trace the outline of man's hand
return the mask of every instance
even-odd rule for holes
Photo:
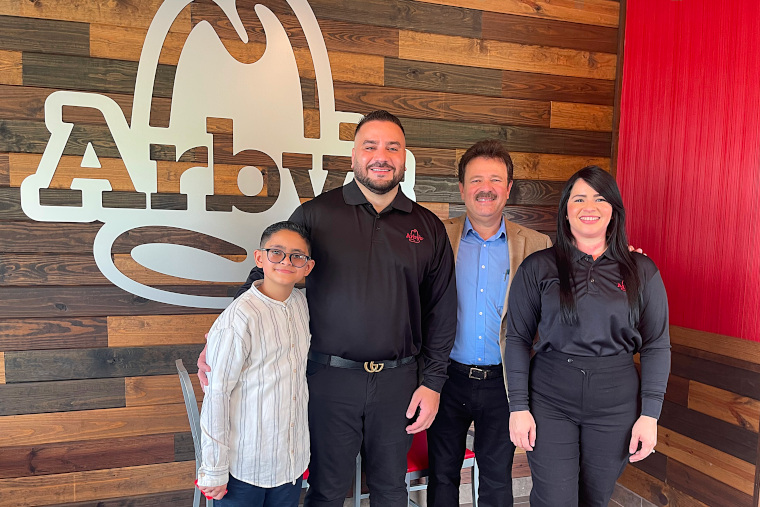
[[[206,373],[211,371],[210,366],[206,363],[206,359],[207,345],[206,345],[200,354],[197,362],[198,370],[197,374],[201,385],[205,392],[205,387],[208,386],[208,381]],[[208,332],[205,335],[206,340],[208,337]]]
[[[641,415],[633,427],[632,434],[629,446],[629,452],[631,455],[628,460],[633,463],[644,459],[650,454],[654,452],[654,448],[657,442],[657,419],[647,416]],[[639,442],[641,445],[641,449],[639,449]]]
[[[510,414],[509,421],[510,439],[514,445],[528,451],[532,451],[535,445],[536,437],[536,426],[535,421],[531,413],[527,410],[513,412]]]
[[[636,249],[633,245],[628,245],[628,248],[629,252],[634,252],[642,254],[646,256],[646,255],[641,248]]]
[[[416,421],[412,424],[406,427],[407,434],[414,434],[425,430],[430,427],[438,411],[440,399],[440,393],[434,391],[424,386],[420,386],[414,392],[405,416],[409,419],[414,417],[418,407],[420,411]]]
[[[220,500],[223,498],[228,491],[227,488],[227,484],[219,486],[202,487],[197,485],[197,480],[196,485],[201,491],[207,499]]]

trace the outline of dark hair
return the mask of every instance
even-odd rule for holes
[[[355,137],[359,131],[362,126],[366,123],[373,121],[384,121],[393,123],[397,125],[401,130],[404,135],[405,135],[404,129],[399,119],[394,115],[385,110],[376,110],[369,113],[362,118],[357,125],[355,132]]]
[[[554,248],[560,283],[560,305],[562,322],[568,324],[577,324],[578,318],[574,289],[571,279],[572,273],[572,265],[576,249],[574,240],[567,217],[567,207],[574,184],[580,179],[584,181],[605,199],[612,207],[612,216],[606,232],[607,251],[610,257],[618,262],[621,274],[626,288],[629,310],[629,322],[634,326],[638,324],[640,311],[640,281],[635,257],[628,249],[628,243],[625,227],[625,210],[620,192],[613,176],[597,166],[587,166],[575,173],[567,182],[562,192],[559,205],[557,233],[557,240]]]
[[[460,159],[458,167],[458,175],[460,183],[464,184],[466,167],[473,159],[478,158],[494,159],[503,161],[507,169],[508,178],[508,182],[513,180],[513,163],[509,153],[505,147],[500,141],[493,139],[479,141],[468,149]]]
[[[311,247],[309,238],[305,228],[300,224],[290,221],[280,221],[269,226],[263,231],[260,242],[260,247],[264,248],[267,242],[275,233],[285,230],[291,231],[296,233],[302,237],[306,243],[308,251],[307,254],[310,254]]]

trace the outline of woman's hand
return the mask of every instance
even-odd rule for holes
[[[629,448],[630,457],[629,461],[633,463],[644,459],[650,454],[654,452],[654,448],[657,443],[657,419],[647,416],[641,415],[633,427]],[[639,443],[642,445],[639,450]]]
[[[202,487],[197,485],[197,479],[196,481],[196,485],[207,499],[220,500],[224,497],[227,492],[227,484],[219,486],[214,486]]]
[[[536,425],[533,417],[529,410],[525,410],[510,413],[509,425],[510,433],[510,438],[514,445],[528,451],[532,451],[535,445],[536,435]]]

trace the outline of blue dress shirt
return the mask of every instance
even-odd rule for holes
[[[509,273],[509,258],[505,225],[503,219],[497,233],[487,240],[482,239],[466,217],[456,260],[456,280],[458,300],[457,309],[457,329],[455,342],[450,357],[457,362],[472,365],[497,365],[501,363],[499,340],[502,313],[507,289]]]

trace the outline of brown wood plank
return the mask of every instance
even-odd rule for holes
[[[508,150],[516,152],[529,152],[549,154],[577,155],[589,157],[608,157],[610,153],[611,139],[609,133],[543,128],[539,127],[492,125],[452,122],[436,120],[411,118],[400,118],[405,128],[407,144],[414,146],[449,149],[454,148],[466,149],[476,142],[488,138],[503,140]]]
[[[121,60],[138,61],[140,56],[147,32],[147,27],[141,28],[126,26],[107,25],[91,22],[89,40],[91,57],[114,60]],[[162,46],[159,58],[159,64],[176,66],[183,46],[187,38],[189,31],[184,32],[170,32],[166,37]]]
[[[141,492],[148,494],[187,488],[192,485],[195,477],[195,463],[190,461],[138,466],[105,470],[96,470],[52,475],[12,478],[0,480],[0,486],[7,494],[9,498],[13,498],[16,506],[41,506],[70,501],[83,501],[122,497],[134,492],[137,484]]]
[[[556,207],[542,206],[514,206],[510,205],[505,207],[503,213],[506,219],[535,230],[547,230],[556,229],[556,219],[557,211]],[[465,214],[466,210],[465,205],[450,205],[450,216],[455,217]]]
[[[668,428],[659,427],[657,450],[670,458],[686,465],[708,476],[748,495],[752,495],[754,487],[755,466],[742,460],[713,448],[703,443],[684,436]]]
[[[612,126],[613,108],[609,106],[569,103],[563,102],[551,102],[551,127],[553,128],[612,132]]]
[[[512,472],[512,478],[530,477],[530,470],[527,458],[527,456],[524,452],[522,453],[517,450],[514,457],[513,461]]]
[[[183,359],[188,371],[195,372],[197,368],[195,364],[204,344],[176,345],[145,347],[129,347],[40,351],[6,351],[6,382],[27,382],[78,379],[87,379],[153,375],[163,375],[176,373],[175,359]]]
[[[491,69],[481,69],[463,66],[405,60],[393,58],[385,58],[384,74],[385,78],[384,85],[408,89],[414,89],[455,93],[465,91],[469,94],[490,96],[497,97],[502,96],[502,71]],[[552,100],[542,97],[537,100]],[[511,97],[532,99],[533,97]]]
[[[617,28],[596,26],[542,19],[527,19],[523,16],[485,11],[482,16],[482,38],[507,42],[566,48],[594,52],[617,53]]]
[[[29,350],[87,348],[107,347],[107,327],[105,318],[84,318],[80,319],[0,319],[0,350],[6,351],[19,350]]]
[[[161,434],[145,436],[74,442],[20,446],[1,448],[4,458],[0,463],[0,478],[48,475],[89,470],[115,468],[169,462],[174,461],[174,434]]]
[[[158,316],[148,315],[128,316],[124,317],[112,316],[108,317],[108,347],[144,346],[148,345],[205,344],[204,334],[208,331],[218,315],[216,314],[179,316],[175,315]]]
[[[185,490],[165,492],[147,495],[143,495],[124,497],[102,500],[98,500],[61,504],[57,504],[50,507],[156,507],[179,506],[187,506],[192,504],[193,498],[193,489],[183,489]],[[187,460],[194,459],[193,456]]]
[[[668,379],[667,390],[665,394],[665,399],[685,407],[688,407],[689,403],[689,380],[679,376],[671,374]]]
[[[663,482],[666,480],[666,474],[667,464],[669,463],[669,459],[665,454],[656,452],[651,454],[645,459],[638,462],[629,464],[628,467],[635,467],[643,472],[652,476]]]
[[[165,405],[170,404],[183,403],[183,395],[179,378],[177,374],[173,375],[138,377],[128,377],[124,379],[126,403],[127,406]],[[197,375],[194,374],[190,376],[194,389],[197,402],[203,401],[204,394],[200,386]]]
[[[22,254],[0,254],[0,285],[9,286],[64,285],[111,284],[102,274],[91,255]]]
[[[673,403],[665,400],[659,421],[661,431],[670,430],[723,454],[732,456],[748,463],[755,464],[757,457],[758,434],[751,431]]]
[[[6,16],[0,16],[0,48],[6,50],[25,51],[41,53],[65,54],[83,56],[89,56],[89,25],[84,23]]]
[[[614,80],[616,71],[616,55],[607,53],[588,52],[571,49],[527,45],[455,36],[432,34],[405,30],[399,32],[399,57],[403,59],[485,68],[560,75],[587,78]]]
[[[531,205],[556,206],[562,186],[562,184],[554,182],[523,180],[515,180],[508,204],[521,205]],[[415,192],[418,200],[426,202],[445,202],[457,204],[463,203],[458,186],[458,180],[451,178],[442,178],[430,176],[420,176],[415,179]]]
[[[505,70],[502,74],[502,96],[519,99],[525,99],[572,102],[605,105],[611,106],[614,101],[614,81],[595,79],[586,79],[574,77],[511,71]]]
[[[542,102],[439,92],[417,91],[391,87],[366,86],[336,82],[334,85],[336,106],[340,110],[366,112],[378,109],[384,109],[398,116],[407,117],[478,123],[520,125],[543,127],[549,127],[549,103]]]
[[[49,412],[62,412],[121,407],[125,406],[125,397],[124,382],[120,379],[98,379],[94,380],[60,381],[56,382],[37,382],[21,384],[6,384],[0,387],[0,416]]]
[[[705,352],[675,345],[672,348],[672,360],[671,371],[675,374],[691,380],[696,381],[735,393],[743,396],[754,397],[760,392],[760,372],[742,369],[742,364],[725,364],[717,362]]]
[[[618,23],[619,2],[612,0],[584,0],[580,2],[573,0],[418,0],[422,2],[481,9],[482,10],[536,18],[561,20],[586,24],[616,27]]]
[[[474,37],[479,37],[481,30],[481,12],[478,8],[466,9],[441,5],[429,5],[411,0],[396,0],[392,2],[385,0],[366,0],[362,2],[355,2],[351,0],[310,0],[310,4],[318,20],[331,19],[357,23],[365,23],[369,20],[375,25],[396,28],[417,30],[427,32]]]
[[[422,206],[431,211],[441,220],[449,218],[450,214],[449,210],[450,206],[448,203],[437,203],[417,202]]]
[[[132,94],[134,90],[137,68],[136,62],[98,58],[60,55],[49,55],[38,53],[24,53],[22,61],[23,65],[23,85],[28,86],[35,86],[76,90],[111,92]],[[171,97],[176,67],[159,64],[152,93],[158,97]]]
[[[711,505],[729,505],[733,507],[752,507],[752,494],[747,494],[689,466],[674,460],[668,464],[667,477],[668,483],[680,490]]]
[[[194,446],[191,432],[174,433],[174,445],[175,461],[179,461],[194,460],[195,458]]]
[[[690,381],[688,404],[689,408],[755,432],[756,434],[760,429],[760,401],[748,397],[742,396],[695,381]]]
[[[96,440],[190,431],[185,405],[181,404],[130,407],[74,412],[50,413],[7,416],[0,419],[3,430],[0,434],[0,447],[36,445],[44,443],[69,442],[84,440]]]
[[[0,385],[1,385],[6,383],[5,378],[5,354],[4,352],[0,352]]]
[[[0,153],[0,187],[9,186],[10,184],[10,169],[9,154],[5,153]]]
[[[748,340],[676,326],[670,326],[671,343],[681,345],[753,363],[760,364],[760,343]]]
[[[656,506],[661,507],[709,507],[709,506],[671,486],[632,466],[627,466],[619,481],[617,482],[652,503]]]
[[[22,52],[12,51],[0,50],[0,84],[11,85],[20,85],[23,83]]]
[[[609,171],[610,161],[609,157],[590,157],[536,153],[511,152],[511,156],[514,164],[514,179],[529,179],[559,181],[564,182],[577,171],[586,166],[595,165]]]
[[[450,149],[424,148],[412,147],[406,147],[414,154],[415,160],[415,169],[416,175],[438,176],[451,177],[457,178],[457,162],[458,158],[456,150]]]
[[[132,0],[128,2],[113,3],[100,1],[75,3],[65,2],[19,2],[18,8],[4,13],[31,18],[55,19],[60,20],[100,23],[112,25],[148,28],[155,14],[162,2],[158,0]],[[172,25],[171,30],[189,31],[190,25],[190,13],[188,8],[181,12]]]

